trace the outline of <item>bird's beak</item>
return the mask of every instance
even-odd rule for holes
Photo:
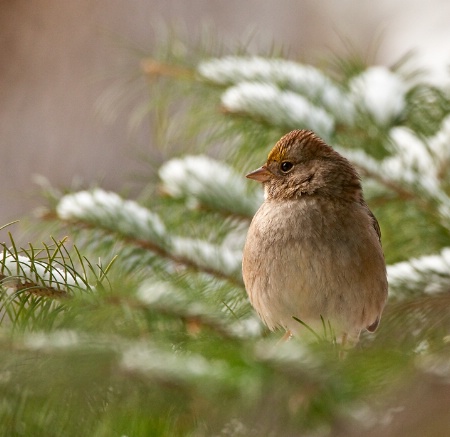
[[[273,175],[265,165],[263,165],[263,166],[253,171],[246,175],[247,178],[255,180],[259,182],[265,182],[269,180]]]

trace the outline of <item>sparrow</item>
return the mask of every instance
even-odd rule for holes
[[[323,329],[323,323],[332,327],[336,342],[349,345],[357,344],[361,331],[374,332],[378,326],[387,297],[388,285],[379,224],[364,200],[360,178],[353,165],[310,130],[294,130],[281,138],[272,149],[265,164],[245,176],[263,184],[265,199],[253,218],[249,228],[243,252],[242,270],[244,283],[250,302],[262,320],[271,331],[281,327],[290,335],[303,335],[306,325],[317,332]]]

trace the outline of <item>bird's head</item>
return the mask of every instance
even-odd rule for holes
[[[359,177],[356,171],[349,161],[329,146],[311,131],[305,130],[294,130],[281,138],[270,152],[266,163],[261,167],[245,176],[263,183],[266,199],[272,199],[276,200],[297,198],[304,195],[321,195],[359,201],[361,197],[361,186]]]

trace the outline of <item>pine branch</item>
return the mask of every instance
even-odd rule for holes
[[[427,294],[446,293],[450,291],[450,248],[444,248],[439,254],[433,255],[429,255],[388,266],[388,279],[391,295],[397,299],[403,299],[415,295]]]
[[[154,59],[147,58],[141,61],[141,68],[144,73],[150,77],[156,77],[161,76],[166,77],[170,77],[174,79],[182,79],[195,80],[195,71],[179,66],[164,63]]]
[[[97,189],[92,192],[83,191],[63,197],[57,207],[57,216],[66,223],[70,225],[87,229],[101,229],[109,233],[113,233],[129,244],[148,250],[167,260],[195,271],[209,274],[220,279],[224,279],[236,285],[242,286],[242,279],[240,275],[240,255],[227,251],[225,247],[216,246],[204,241],[171,236],[167,233],[164,225],[158,215],[130,200],[123,200],[116,194]],[[210,267],[212,262],[215,267]]]
[[[329,140],[334,130],[334,119],[328,112],[312,103],[307,99],[302,96],[291,91],[284,91],[271,84],[252,82],[242,82],[230,88],[222,95],[221,102],[226,111],[251,117],[257,119],[261,119],[273,126],[281,127],[285,129],[290,129],[301,128],[310,129],[315,131],[326,140]]]
[[[409,88],[402,78],[397,74],[384,67],[377,66],[375,67],[370,67],[357,76],[353,77],[349,83],[350,99],[359,111],[367,115],[377,124],[381,126],[388,126],[393,124],[402,114],[406,107],[406,94]]]
[[[211,211],[216,211],[227,216],[232,216],[249,221],[254,214],[262,200],[259,196],[251,196],[248,192],[243,175],[238,174],[235,170],[225,164],[203,155],[198,156],[186,156],[182,158],[174,159],[168,161],[160,167],[159,173],[162,183],[162,191],[174,198],[184,199],[188,207],[196,207],[201,206]]]
[[[9,249],[4,242],[1,244],[2,250],[2,257],[0,260],[0,279],[1,283],[4,288],[12,288],[18,291],[25,291],[38,296],[59,297],[68,297],[72,289],[76,288],[85,290],[90,288],[86,278],[78,274],[75,269],[68,253],[64,253],[64,240],[60,242],[55,242],[55,246],[52,252],[48,246],[40,250],[36,250],[31,244],[29,250],[23,249],[18,250],[14,243],[13,237],[10,235],[12,245]]]
[[[350,122],[354,116],[354,107],[341,88],[322,72],[311,65],[305,65],[282,59],[268,59],[260,57],[242,57],[228,56],[221,58],[208,60],[200,63],[198,69],[200,76],[213,83],[223,86],[230,86],[248,82],[271,84],[282,90],[289,90],[304,97],[319,106],[323,106],[325,110],[332,114],[340,121]]]
[[[354,406],[362,403],[370,408],[389,392],[404,405],[395,388],[419,372],[440,370],[443,380],[434,386],[443,387],[448,376],[448,346],[450,271],[449,249],[450,181],[446,170],[450,161],[450,101],[444,88],[422,93],[403,75],[385,68],[364,66],[333,76],[307,65],[281,59],[241,56],[205,60],[195,68],[185,67],[178,54],[168,53],[167,59],[178,57],[173,65],[144,58],[140,67],[152,92],[158,86],[157,98],[146,104],[146,110],[153,105],[163,129],[159,137],[185,144],[188,136],[218,147],[227,164],[202,156],[187,156],[168,161],[160,170],[164,199],[154,199],[151,209],[102,190],[83,191],[61,197],[50,196],[58,203],[50,218],[73,227],[89,257],[119,252],[118,269],[110,275],[110,265],[93,267],[75,247],[68,251],[64,241],[37,247],[16,248],[13,240],[0,259],[2,289],[0,315],[5,333],[11,325],[15,336],[0,335],[0,383],[8,396],[8,408],[0,408],[0,422],[15,434],[47,436],[49,427],[58,435],[128,434],[145,435],[293,435],[340,431],[335,417],[356,415]],[[279,334],[263,330],[245,295],[240,272],[242,242],[249,220],[262,199],[248,191],[244,176],[228,164],[232,160],[249,166],[262,160],[276,133],[292,128],[313,128],[358,166],[382,199],[376,210],[381,225],[394,223],[385,248],[395,246],[396,260],[411,257],[410,246],[415,246],[417,257],[389,266],[390,299],[376,336],[365,336],[361,348],[350,351],[348,359],[337,362],[335,351],[321,343],[308,345],[298,338],[279,344]],[[43,293],[93,291],[106,279],[110,293],[82,293],[82,298],[62,302],[31,294],[34,290]],[[334,336],[323,319],[324,336]],[[214,111],[218,106],[221,92],[224,112]],[[199,58],[186,55],[186,66]],[[395,230],[395,221],[409,225]],[[124,103],[127,92],[115,96]],[[172,113],[187,115],[173,121]],[[186,207],[201,208],[200,212],[186,211]],[[182,118],[194,132],[179,123]],[[231,115],[242,119],[230,122]],[[215,125],[207,126],[213,116]]]
[[[450,116],[442,122],[441,130],[431,137],[422,139],[415,135],[410,129],[399,127],[391,129],[389,136],[390,142],[387,147],[391,150],[391,155],[381,161],[376,160],[362,150],[351,150],[340,148],[338,149],[359,167],[362,174],[371,178],[395,193],[399,199],[415,201],[421,208],[447,221],[450,214],[450,198],[447,192],[448,184],[442,172],[442,167],[450,158],[450,154],[446,146],[450,138]]]
[[[136,293],[136,298],[117,296],[111,298],[114,304],[123,305],[146,312],[151,312],[169,318],[176,318],[182,320],[186,327],[188,332],[194,335],[198,334],[205,328],[228,340],[248,339],[261,336],[262,326],[259,320],[254,315],[239,318],[235,317],[235,312],[228,309],[228,314],[218,307],[215,300],[211,302],[210,296],[197,285],[191,287],[161,280],[147,280],[140,285]]]

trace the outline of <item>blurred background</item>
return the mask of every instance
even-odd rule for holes
[[[104,189],[119,190],[140,168],[137,151],[152,146],[146,124],[130,133],[126,111],[107,116],[99,108],[110,82],[122,74],[124,79],[140,66],[125,63],[126,51],[138,46],[150,51],[159,44],[156,28],[162,24],[181,26],[186,38],[195,38],[204,24],[213,29],[218,38],[232,47],[247,40],[252,52],[268,51],[273,44],[283,47],[291,58],[315,62],[332,52],[339,54],[349,53],[349,41],[352,49],[368,57],[373,63],[390,65],[412,49],[415,56],[414,66],[428,69],[430,80],[441,81],[450,59],[450,2],[443,0],[378,0],[345,0],[322,2],[311,0],[280,1],[276,0],[227,0],[135,0],[131,1],[109,0],[62,2],[58,0],[8,0],[0,3],[0,142],[2,162],[0,174],[0,224],[19,218],[41,203],[33,175],[44,175],[56,187],[69,186],[77,177],[88,183],[96,180]]]

